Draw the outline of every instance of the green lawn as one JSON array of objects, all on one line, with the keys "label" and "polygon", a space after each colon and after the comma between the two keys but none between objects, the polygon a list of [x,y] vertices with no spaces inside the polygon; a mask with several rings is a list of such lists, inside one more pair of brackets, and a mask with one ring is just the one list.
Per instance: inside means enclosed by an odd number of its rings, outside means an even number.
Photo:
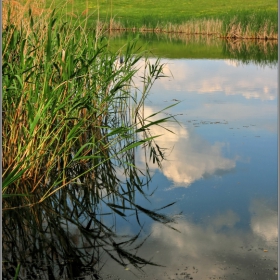
[{"label": "green lawn", "polygon": [[104,20],[112,15],[116,19],[131,26],[132,24],[141,25],[144,23],[161,22],[165,22],[180,23],[192,18],[210,18],[208,17],[220,18],[228,14],[232,15],[244,10],[256,13],[266,11],[270,13],[277,14],[278,8],[277,0],[245,0],[216,0],[212,1],[206,0],[151,0],[136,0],[132,1],[124,0],[73,0],[67,4],[65,4],[65,0],[54,0],[55,6],[66,5],[69,12],[73,11],[75,14],[79,15],[87,9],[97,17],[97,11],[99,7],[100,20]]}]

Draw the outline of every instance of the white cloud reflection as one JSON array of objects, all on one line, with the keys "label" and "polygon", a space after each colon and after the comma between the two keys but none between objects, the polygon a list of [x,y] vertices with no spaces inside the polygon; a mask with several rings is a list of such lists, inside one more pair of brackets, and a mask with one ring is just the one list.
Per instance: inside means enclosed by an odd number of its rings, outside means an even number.
[{"label": "white cloud reflection", "polygon": [[[191,118],[202,120],[225,120],[231,125],[254,125],[254,129],[268,130],[274,133],[277,133],[277,98],[278,94],[277,69],[272,69],[268,67],[259,68],[254,65],[242,65],[235,67],[228,65],[228,61],[224,60],[179,60],[164,60],[165,64],[164,73],[168,76],[172,73],[173,77],[160,79],[156,81],[148,98],[149,102],[160,110],[166,105],[174,99],[182,101],[182,103],[170,109],[171,113],[178,113],[178,107],[179,112]],[[139,79],[136,84],[141,88]]]},{"label": "white cloud reflection", "polygon": [[228,66],[239,67],[240,66],[240,62],[239,64],[238,60],[228,59],[226,59],[224,60],[225,64],[230,65]]},{"label": "white cloud reflection", "polygon": [[[207,223],[196,223],[190,218],[185,220],[181,220],[175,227],[181,232],[179,233],[165,226],[154,223],[152,226],[152,234],[140,249],[139,254],[146,258],[153,257],[152,261],[163,265],[167,267],[145,267],[144,270],[147,274],[146,279],[183,279],[184,275],[188,275],[194,279],[219,279],[227,279],[231,280],[242,279],[273,279],[276,275],[275,267],[277,267],[277,244],[274,234],[278,234],[277,221],[270,216],[277,217],[277,212],[270,209],[268,204],[254,200],[250,207],[250,211],[254,213],[251,217],[252,231],[237,229],[236,225],[240,219],[237,214],[230,209],[224,213],[218,213],[207,221]],[[141,279],[140,274],[134,275],[114,264],[110,262],[110,271],[116,276],[121,276],[121,279]],[[267,236],[267,232],[266,225],[273,233],[273,239],[262,238]],[[256,231],[254,228],[254,224],[263,224]],[[264,212],[258,209],[269,209]],[[263,221],[269,221],[267,224]]]},{"label": "white cloud reflection", "polygon": [[[242,96],[246,99],[273,100],[276,100],[277,96],[278,83],[277,80],[277,69],[272,69],[268,67],[263,68],[259,68],[253,65],[238,65],[235,61],[225,60],[164,60],[165,66],[163,71],[165,75],[171,77],[171,72],[174,78],[169,78],[161,79],[157,86],[160,89],[183,92],[194,92],[202,94],[217,92],[222,92],[226,95],[238,95]],[[154,62],[154,59],[149,59],[153,62]],[[142,66],[143,62],[138,65]]]},{"label": "white cloud reflection", "polygon": [[277,210],[275,210],[271,209],[269,205],[265,204],[260,200],[254,200],[251,205],[250,209],[251,215],[252,213],[251,226],[252,230],[255,234],[259,236],[267,242],[274,242],[278,240],[278,219]]},{"label": "white cloud reflection", "polygon": [[[157,126],[150,127],[152,135],[164,135],[155,140],[160,147],[169,149],[170,153],[167,155],[167,159],[163,163],[162,173],[173,182],[173,187],[179,186],[186,187],[190,186],[195,181],[210,175],[215,175],[216,173],[227,172],[234,168],[235,166],[236,159],[229,159],[223,156],[223,149],[226,145],[226,143],[219,142],[211,143],[204,139],[202,137],[195,133],[195,130],[182,127],[177,125],[168,128],[175,133],[168,132],[164,128]],[[145,106],[145,116],[152,115],[153,111],[151,107]],[[144,163],[145,161],[143,154],[141,158]]]},{"label": "white cloud reflection", "polygon": [[[273,279],[277,277],[273,268],[277,266],[277,241],[278,237],[277,212],[269,204],[259,200],[253,200],[248,209],[250,216],[247,227],[241,228],[242,220],[247,215],[239,214],[231,209],[217,213],[199,223],[189,218],[179,222],[176,227],[181,233],[176,232],[159,224],[152,224],[152,234],[139,252],[145,258],[153,257],[152,261],[165,265],[166,268],[149,267],[145,268],[147,275],[146,279],[182,279],[189,273],[193,279],[227,279],[231,280],[242,279]],[[154,95],[149,96],[150,103],[145,108],[145,116],[149,115],[161,108],[162,102],[176,98],[184,101],[180,105],[180,112],[192,119],[207,120],[211,119],[224,120],[229,123],[237,120],[241,131],[243,125],[254,124],[250,129],[256,131],[262,126],[276,132],[275,126],[277,113],[277,106],[275,102],[277,98],[277,70],[268,68],[262,69],[249,65],[236,67],[227,61],[174,60],[169,62],[164,71],[168,76],[172,71],[174,79],[162,79],[158,80],[152,90]],[[151,127],[152,135],[165,134],[157,140],[157,145],[168,148],[173,151],[167,157],[167,161],[163,162],[163,174],[172,181],[174,187],[181,186],[187,187],[195,181],[210,175],[218,175],[223,172],[229,172],[235,168],[237,158],[231,159],[223,156],[223,149],[231,145],[225,142],[210,142],[197,133],[193,126],[187,127],[173,126],[169,127],[175,134],[169,133],[158,127]],[[109,274],[118,275],[123,279],[142,279],[139,275],[135,276],[111,262],[107,265]],[[138,160],[144,163],[144,158],[140,154]],[[216,139],[229,139],[222,137],[217,135]]]},{"label": "white cloud reflection", "polygon": [[214,92],[222,92],[226,95],[241,95],[247,99],[274,100],[277,98],[277,90],[278,86],[277,81],[277,70],[266,67],[268,68],[262,68],[252,67],[252,65],[242,65],[240,66],[229,64],[228,60],[174,60],[175,61],[170,60],[166,65],[165,73],[167,74],[171,72],[174,77],[174,83],[169,83],[167,79],[160,82],[165,89],[172,90],[174,85],[177,91],[197,92],[202,94]]}]

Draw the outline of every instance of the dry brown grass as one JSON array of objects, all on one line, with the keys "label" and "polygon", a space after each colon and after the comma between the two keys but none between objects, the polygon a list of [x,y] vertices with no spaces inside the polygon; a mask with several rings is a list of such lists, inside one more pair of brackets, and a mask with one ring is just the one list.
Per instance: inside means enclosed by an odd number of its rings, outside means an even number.
[{"label": "dry brown grass", "polygon": [[174,25],[171,23],[162,28],[164,32],[175,33],[195,34],[199,34],[210,35],[219,34],[222,26],[222,22],[221,20],[209,19],[206,19],[202,20],[191,20],[179,25]]},{"label": "dry brown grass", "polygon": [[[33,18],[37,17],[38,18],[43,16],[43,14],[50,14],[50,10],[43,8],[45,4],[43,0],[36,0],[38,1],[31,0],[23,1],[25,0],[11,1],[7,0],[3,0],[2,3],[2,28],[6,27],[9,20],[9,24],[12,24],[17,27],[21,26],[22,24],[27,25],[28,21],[29,23],[28,16],[30,11],[32,13],[31,14]],[[11,17],[8,19],[9,15]]]},{"label": "dry brown grass", "polygon": [[221,37],[227,38],[238,39],[263,39],[278,40],[278,37],[277,26],[273,25],[269,19],[265,20],[261,27],[256,28],[256,26],[254,26],[254,22],[250,23],[250,22],[245,25],[245,28],[240,21],[238,21],[237,17],[233,17],[229,23],[227,27],[227,31]]},{"label": "dry brown grass", "polygon": [[102,22],[101,21],[100,25],[103,30],[120,31],[131,31],[133,32],[138,31],[143,32],[166,33],[178,34],[191,35],[214,35],[217,37],[225,38],[242,39],[267,39],[278,40],[278,33],[275,26],[274,29],[267,21],[264,25],[258,32],[254,31],[250,26],[246,26],[245,31],[241,22],[237,23],[234,19],[229,25],[226,34],[223,31],[223,21],[219,19],[207,19],[191,20],[186,22],[182,24],[174,24],[170,23],[163,25],[158,24],[155,28],[147,27],[149,26],[144,25],[138,28],[134,27],[125,28],[122,23],[114,20],[115,19],[111,19],[109,24]]},{"label": "dry brown grass", "polygon": [[[253,30],[248,26],[244,29],[241,22],[237,22],[235,18],[229,23],[226,34],[222,31],[223,27],[223,22],[219,19],[206,19],[190,20],[181,24],[174,24],[170,23],[163,25],[158,24],[155,28],[148,27],[144,25],[138,28],[136,27],[125,28],[120,21],[116,21],[113,16],[108,22],[99,22],[95,25],[98,30],[123,31],[134,31],[149,32],[162,33],[160,32],[169,33],[183,33],[187,35],[194,34],[213,35],[224,38],[243,39],[269,39],[278,40],[278,35],[277,28],[270,25],[267,20],[262,27],[257,32]],[[36,1],[34,0],[19,0],[15,1],[3,0],[2,11],[2,28],[6,27],[9,9],[10,11],[10,23],[12,22],[15,26],[19,26],[20,24],[28,22],[27,18],[30,9],[33,17],[41,17],[45,14],[50,14],[51,10],[44,9],[45,1],[41,0]],[[87,17],[89,16],[89,10],[87,7],[81,14],[82,16]],[[77,14],[73,12],[66,15],[77,19]],[[67,4],[71,2],[71,0],[67,0]]]}]

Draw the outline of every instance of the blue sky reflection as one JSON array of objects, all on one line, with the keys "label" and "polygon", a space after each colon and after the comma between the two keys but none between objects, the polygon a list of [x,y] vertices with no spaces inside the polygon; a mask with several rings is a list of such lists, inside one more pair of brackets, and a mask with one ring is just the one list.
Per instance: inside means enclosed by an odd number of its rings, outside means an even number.
[{"label": "blue sky reflection", "polygon": [[[150,199],[145,206],[155,209],[174,201],[178,201],[170,211],[174,213],[183,212],[183,218],[175,226],[179,233],[149,220],[145,221],[152,234],[140,251],[145,258],[153,257],[153,261],[165,265],[166,268],[146,267],[145,271],[149,279],[200,279],[277,279],[277,257],[278,235],[277,208],[277,68],[259,67],[253,64],[242,65],[230,60],[194,60],[180,59],[166,61],[165,74],[173,77],[156,80],[145,106],[146,117],[178,101],[178,105],[169,109],[165,114],[176,114],[180,125],[174,122],[166,125],[174,134],[168,132],[160,127],[151,127],[152,135],[164,134],[158,140],[158,145],[167,149],[167,158],[161,171],[153,165],[154,178],[152,185],[159,188]],[[112,271],[125,279],[140,279],[140,275],[133,276],[129,271],[131,267],[123,270],[112,264]],[[139,152],[138,161],[140,165],[145,163],[144,155]],[[133,228],[125,227],[125,233],[134,232]]]}]

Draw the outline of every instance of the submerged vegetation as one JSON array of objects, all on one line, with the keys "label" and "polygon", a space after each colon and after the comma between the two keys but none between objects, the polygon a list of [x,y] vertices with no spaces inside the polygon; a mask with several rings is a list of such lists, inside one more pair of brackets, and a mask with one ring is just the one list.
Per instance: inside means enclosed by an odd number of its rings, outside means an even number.
[{"label": "submerged vegetation", "polygon": [[[114,52],[108,50],[108,39],[99,33],[90,31],[82,21],[75,27],[57,19],[55,13],[47,10],[39,10],[39,18],[33,9],[10,10],[10,3],[5,2],[2,27],[2,68],[3,78],[2,153],[3,241],[3,279],[57,279],[65,276],[69,279],[73,279],[81,274],[84,269],[91,269],[89,273],[94,276],[97,272],[94,265],[99,263],[101,251],[105,252],[122,265],[132,264],[139,269],[146,264],[156,264],[137,255],[137,249],[142,244],[136,244],[134,250],[128,251],[125,246],[135,244],[138,235],[120,239],[115,229],[114,219],[108,220],[111,216],[117,215],[125,219],[126,215],[134,215],[141,229],[140,213],[145,214],[154,220],[168,225],[174,222],[173,218],[161,214],[156,210],[147,209],[137,204],[135,197],[136,191],[146,197],[150,178],[148,161],[141,169],[137,164],[136,157],[137,147],[144,149],[151,160],[160,166],[164,156],[163,150],[156,144],[156,136],[149,133],[149,127],[164,124],[170,117],[155,120],[157,113],[145,117],[144,110],[145,100],[155,80],[162,77],[163,66],[158,60],[153,65],[145,57],[145,53],[136,48],[135,40]],[[138,74],[139,62],[144,66],[144,72],[141,77],[141,89],[134,84],[134,79]]]}]

